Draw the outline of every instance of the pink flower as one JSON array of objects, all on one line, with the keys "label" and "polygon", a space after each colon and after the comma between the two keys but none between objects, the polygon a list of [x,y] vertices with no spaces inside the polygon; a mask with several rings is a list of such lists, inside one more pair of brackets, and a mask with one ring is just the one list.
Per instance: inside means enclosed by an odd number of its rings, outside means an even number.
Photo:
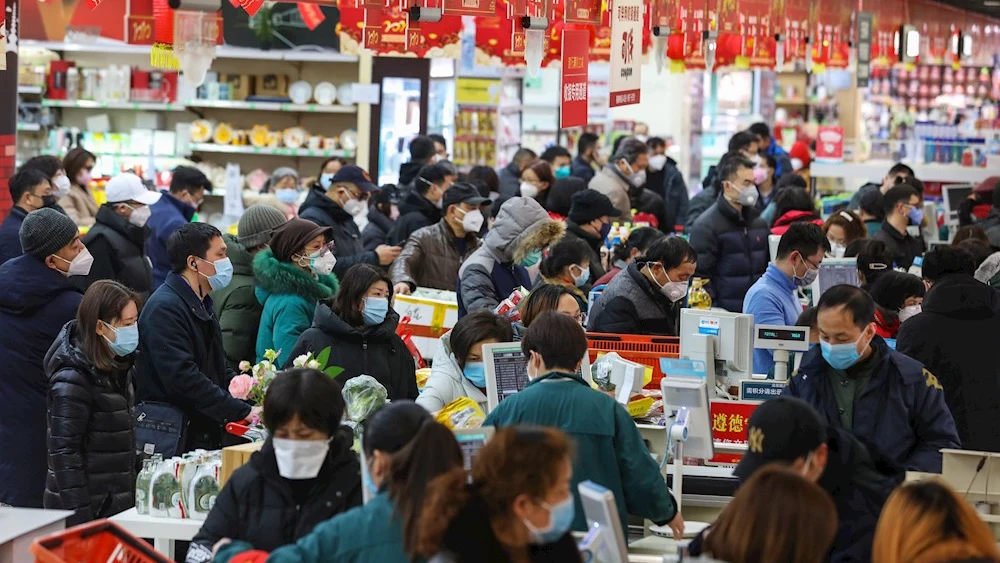
[{"label": "pink flower", "polygon": [[234,377],[229,384],[229,391],[232,396],[237,399],[243,400],[247,399],[254,383],[253,377],[243,374],[241,374]]}]

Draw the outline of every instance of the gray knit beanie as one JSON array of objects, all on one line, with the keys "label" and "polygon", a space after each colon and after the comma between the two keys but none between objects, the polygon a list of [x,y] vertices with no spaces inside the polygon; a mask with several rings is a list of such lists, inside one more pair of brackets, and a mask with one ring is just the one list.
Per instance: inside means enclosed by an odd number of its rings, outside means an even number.
[{"label": "gray knit beanie", "polygon": [[255,204],[246,209],[238,223],[237,230],[237,240],[244,248],[251,249],[267,243],[271,237],[275,229],[286,222],[286,217],[282,212],[271,206],[262,204]]},{"label": "gray knit beanie", "polygon": [[19,235],[20,242],[24,253],[42,260],[70,244],[79,233],[77,225],[67,216],[51,208],[42,208],[28,214],[24,219],[20,228]]}]

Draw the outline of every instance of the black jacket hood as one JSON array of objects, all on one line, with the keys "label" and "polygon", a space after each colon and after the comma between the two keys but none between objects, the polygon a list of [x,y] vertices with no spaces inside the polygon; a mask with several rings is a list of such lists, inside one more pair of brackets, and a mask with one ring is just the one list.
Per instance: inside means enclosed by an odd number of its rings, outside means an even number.
[{"label": "black jacket hood", "polygon": [[430,201],[421,195],[415,190],[408,192],[399,205],[400,215],[402,215],[413,212],[419,212],[428,218],[433,224],[441,219],[441,211]]},{"label": "black jacket hood", "polygon": [[427,163],[421,163],[410,161],[412,162],[403,163],[400,167],[398,185],[403,186],[412,184],[417,176],[420,169],[424,167]]},{"label": "black jacket hood", "polygon": [[1000,293],[995,289],[981,282],[970,276],[957,274],[944,277],[932,286],[928,292],[922,305],[922,311],[926,313],[935,313],[951,318],[962,320],[982,320],[990,318],[1000,313]]},{"label": "black jacket hood", "polygon": [[338,223],[342,223],[348,220],[353,220],[352,216],[331,200],[323,189],[314,187],[309,192],[299,209],[299,216],[308,209],[314,207],[319,209],[326,213],[334,221]]},{"label": "black jacket hood", "polygon": [[77,341],[76,320],[71,320],[62,329],[47,353],[44,362],[45,371],[49,378],[60,370],[68,368],[75,369],[85,373],[92,373],[96,371],[93,364],[79,347]]}]

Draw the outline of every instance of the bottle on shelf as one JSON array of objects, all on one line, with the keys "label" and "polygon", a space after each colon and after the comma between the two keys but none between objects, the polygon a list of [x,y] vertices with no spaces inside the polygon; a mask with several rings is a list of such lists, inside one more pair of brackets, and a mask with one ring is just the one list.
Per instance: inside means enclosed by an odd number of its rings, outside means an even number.
[{"label": "bottle on shelf", "polygon": [[71,67],[67,70],[66,85],[66,99],[69,100],[74,101],[78,99],[80,83],[80,77],[78,69],[75,67]]}]

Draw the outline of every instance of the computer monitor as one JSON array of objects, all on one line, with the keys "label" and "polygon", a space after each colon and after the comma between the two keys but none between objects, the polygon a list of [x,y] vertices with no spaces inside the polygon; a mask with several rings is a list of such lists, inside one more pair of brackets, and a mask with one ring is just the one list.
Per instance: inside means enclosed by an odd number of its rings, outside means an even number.
[{"label": "computer monitor", "polygon": [[629,560],[625,533],[622,527],[614,495],[609,489],[591,481],[583,481],[578,486],[579,495],[589,529],[580,545],[585,556],[582,560],[604,563],[627,563]]},{"label": "computer monitor", "polygon": [[[529,381],[526,368],[527,359],[522,350],[520,342],[502,342],[482,345],[482,353],[486,378],[487,390],[487,409],[489,413],[506,398],[524,389]],[[592,383],[592,379],[588,353],[582,359],[581,367],[578,373],[586,382]]]},{"label": "computer monitor", "polygon": [[845,284],[857,287],[860,286],[857,269],[857,257],[847,258],[826,258],[820,263],[818,276],[811,286],[813,305],[817,304],[821,295],[830,288],[836,285]]},{"label": "computer monitor", "polygon": [[961,204],[972,193],[974,186],[970,184],[951,184],[942,186],[942,194],[945,218],[945,223],[958,225],[958,211]]},{"label": "computer monitor", "polygon": [[673,492],[679,511],[682,505],[684,458],[711,459],[715,456],[711,420],[711,405],[709,397],[709,390],[705,382],[687,377],[676,377],[667,375],[661,381],[661,389],[664,413],[676,412],[674,422],[666,427],[668,444],[673,444],[672,453],[674,457],[673,470]]},{"label": "computer monitor", "polygon": [[715,365],[714,373],[716,378],[726,385],[738,385],[738,380],[750,378],[752,370],[753,315],[717,310],[681,309],[680,350],[681,359],[700,360],[707,360],[704,343],[706,339],[711,339]]}]

